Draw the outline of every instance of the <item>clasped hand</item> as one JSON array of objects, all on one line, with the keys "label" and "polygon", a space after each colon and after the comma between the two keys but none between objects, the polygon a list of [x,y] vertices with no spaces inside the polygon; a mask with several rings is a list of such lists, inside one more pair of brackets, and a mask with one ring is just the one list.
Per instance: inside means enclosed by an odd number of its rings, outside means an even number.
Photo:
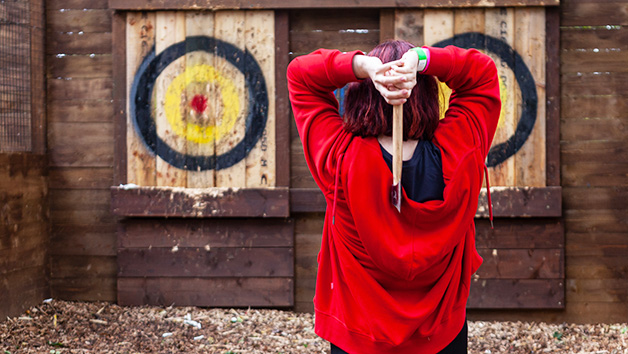
[{"label": "clasped hand", "polygon": [[382,63],[379,58],[362,55],[355,55],[353,65],[354,72],[358,78],[370,78],[378,91],[387,102],[392,105],[399,105],[405,103],[416,83],[416,79],[418,63],[418,55],[413,51],[408,51],[403,55],[401,59],[386,63]]}]

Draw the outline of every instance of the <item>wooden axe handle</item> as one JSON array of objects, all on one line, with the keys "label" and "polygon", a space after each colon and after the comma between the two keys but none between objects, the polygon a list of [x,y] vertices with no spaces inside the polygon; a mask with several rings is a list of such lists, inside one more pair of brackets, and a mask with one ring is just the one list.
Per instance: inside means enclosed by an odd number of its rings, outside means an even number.
[{"label": "wooden axe handle", "polygon": [[392,131],[393,149],[393,159],[392,163],[393,177],[393,184],[395,185],[399,184],[401,180],[402,168],[402,156],[403,134],[403,105],[394,105],[393,108],[393,127]]}]

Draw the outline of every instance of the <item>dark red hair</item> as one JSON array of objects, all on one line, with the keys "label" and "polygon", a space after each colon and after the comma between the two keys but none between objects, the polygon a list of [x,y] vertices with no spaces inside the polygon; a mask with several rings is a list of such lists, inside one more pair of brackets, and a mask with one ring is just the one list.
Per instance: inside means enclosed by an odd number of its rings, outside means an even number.
[{"label": "dark red hair", "polygon": [[[359,82],[350,83],[345,96],[345,129],[355,135],[366,137],[384,135],[392,136],[392,106],[388,104],[374,86],[370,79],[366,79]],[[412,139],[431,140],[439,122],[439,109],[438,86],[436,79],[432,76],[418,74],[417,83],[403,108],[403,140]],[[384,63],[400,59],[405,52],[414,47],[411,43],[404,41],[387,41],[377,46],[367,55],[377,57]]]}]

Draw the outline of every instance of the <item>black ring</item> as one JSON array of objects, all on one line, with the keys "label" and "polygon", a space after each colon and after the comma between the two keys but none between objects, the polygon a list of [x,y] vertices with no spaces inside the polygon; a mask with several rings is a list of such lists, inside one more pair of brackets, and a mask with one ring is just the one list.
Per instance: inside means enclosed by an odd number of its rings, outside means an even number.
[{"label": "black ring", "polygon": [[453,45],[467,49],[472,48],[483,49],[496,55],[513,71],[521,92],[522,100],[522,108],[521,115],[514,134],[505,142],[492,146],[488,153],[487,162],[487,167],[493,167],[499,165],[511,156],[515,155],[524,144],[531,133],[536,122],[538,98],[534,79],[529,69],[521,57],[509,44],[502,40],[480,33],[474,32],[470,32],[456,35],[452,38],[434,44],[435,47],[444,47],[448,45]]},{"label": "black ring", "polygon": [[[266,85],[262,71],[255,59],[247,50],[243,51],[231,44],[212,37],[200,36],[190,36],[184,41],[172,45],[156,56],[154,46],[144,59],[135,76],[130,95],[130,113],[136,129],[149,149],[171,165],[180,169],[195,171],[213,169],[218,170],[230,167],[242,160],[254,147],[262,135],[268,118],[268,97]],[[181,153],[173,149],[157,135],[155,123],[151,113],[151,105],[153,89],[157,78],[168,65],[185,54],[193,51],[204,51],[223,58],[243,73],[249,95],[249,103],[245,134],[244,138],[228,152],[217,156],[194,156]]]}]

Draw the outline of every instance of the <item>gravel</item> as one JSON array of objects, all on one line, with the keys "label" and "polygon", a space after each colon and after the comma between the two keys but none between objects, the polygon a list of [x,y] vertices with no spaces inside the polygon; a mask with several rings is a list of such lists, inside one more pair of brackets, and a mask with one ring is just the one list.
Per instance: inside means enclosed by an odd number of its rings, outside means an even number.
[{"label": "gravel", "polygon": [[[62,354],[61,353],[217,353],[225,354],[244,353],[329,353],[329,344],[315,335],[313,328],[314,317],[310,314],[296,313],[287,311],[254,309],[205,309],[193,307],[122,307],[114,304],[101,302],[93,303],[47,300],[39,306],[33,307],[20,316],[8,319],[0,323],[0,354],[29,353]],[[469,353],[571,353],[628,354],[628,324],[609,324],[587,325],[516,322],[497,322],[469,321]]]}]

